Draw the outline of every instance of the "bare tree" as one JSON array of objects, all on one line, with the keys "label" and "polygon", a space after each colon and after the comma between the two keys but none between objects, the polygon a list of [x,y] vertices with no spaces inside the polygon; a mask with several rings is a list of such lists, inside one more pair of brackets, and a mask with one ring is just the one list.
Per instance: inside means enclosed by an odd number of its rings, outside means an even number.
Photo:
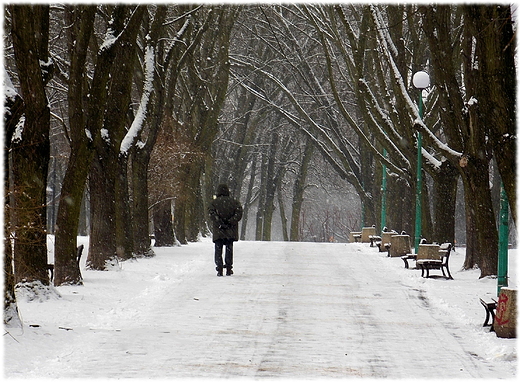
[{"label": "bare tree", "polygon": [[[112,65],[115,59],[117,46],[127,39],[131,29],[125,26],[125,15],[121,6],[115,6],[112,11],[113,17],[110,21],[105,38],[96,54],[94,71],[90,86],[84,82],[87,77],[85,71],[85,64],[97,6],[79,6],[73,10],[74,16],[73,20],[79,29],[75,31],[77,39],[70,41],[70,55],[71,59],[69,91],[69,114],[71,145],[71,151],[69,162],[63,182],[61,194],[62,198],[58,211],[55,250],[55,285],[70,284],[81,284],[82,282],[77,263],[76,242],[81,202],[86,181],[94,151],[94,141],[102,139],[101,131],[108,92],[107,87]],[[84,107],[83,103],[84,99],[88,100]]]},{"label": "bare tree", "polygon": [[114,46],[114,58],[119,64],[110,66],[107,96],[103,109],[103,120],[100,129],[100,138],[94,141],[94,154],[89,177],[91,212],[91,231],[87,266],[92,269],[103,270],[111,263],[115,262],[119,258],[128,258],[132,256],[132,248],[130,242],[132,238],[129,219],[124,219],[123,211],[129,211],[128,205],[124,209],[124,204],[128,202],[126,168],[126,162],[121,166],[120,159],[127,159],[119,156],[121,141],[125,133],[126,122],[131,96],[131,80],[136,60],[136,39],[146,10],[146,6],[137,6],[126,5],[115,7],[114,12],[114,18],[120,22],[112,27],[119,33],[125,31]]},{"label": "bare tree", "polygon": [[240,8],[235,6],[217,6],[208,8],[205,12],[198,13],[202,27],[194,37],[197,48],[186,56],[186,67],[180,79],[177,98],[181,101],[175,102],[173,113],[179,135],[185,142],[189,143],[190,152],[186,153],[190,160],[181,169],[182,182],[180,192],[175,202],[175,234],[180,243],[197,240],[198,234],[204,231],[205,212],[204,193],[201,186],[202,175],[211,153],[211,145],[218,130],[218,117],[226,95],[229,73],[228,49],[229,49],[231,32]]},{"label": "bare tree", "polygon": [[[498,238],[492,201],[489,178],[489,170],[495,142],[487,138],[497,134],[491,133],[493,125],[500,126],[501,135],[511,131],[511,112],[514,103],[511,97],[510,85],[503,85],[504,81],[488,81],[487,78],[495,78],[497,73],[490,61],[495,61],[501,65],[507,61],[508,50],[498,51],[489,45],[497,43],[502,33],[493,20],[500,12],[501,7],[482,5],[476,6],[439,6],[422,8],[425,22],[424,27],[428,33],[430,47],[432,54],[432,67],[443,110],[450,110],[440,115],[449,146],[459,154],[455,154],[437,144],[438,149],[459,169],[465,190],[468,244],[465,267],[472,268],[476,263],[481,270],[481,277],[496,274],[498,250]],[[453,28],[451,21],[457,12],[462,15],[461,37],[453,40],[455,45],[460,41],[463,54],[458,62],[447,56],[445,47],[450,38]],[[506,151],[497,150],[501,155],[512,154],[510,142],[507,137]],[[483,84],[488,82],[493,83],[491,93]],[[506,26],[511,21],[506,10],[504,20]],[[506,179],[511,179],[503,168],[502,172]],[[509,156],[509,164],[514,163],[514,157]],[[500,87],[507,95],[501,94]],[[482,30],[488,31],[483,35]],[[495,114],[488,111],[495,110]],[[491,58],[493,51],[495,56]]]},{"label": "bare tree", "polygon": [[10,196],[9,157],[10,145],[17,126],[21,119],[24,111],[24,103],[20,95],[16,92],[6,70],[4,76],[4,94],[5,98],[4,103],[4,126],[5,130],[4,143],[4,179],[4,258],[4,324],[16,326],[20,324],[15,292],[15,281],[13,265],[12,231],[11,220]]},{"label": "bare tree", "polygon": [[16,66],[22,99],[25,103],[23,124],[19,124],[13,140],[8,143],[11,149],[13,194],[14,204],[9,216],[14,232],[14,258],[16,282],[30,283],[36,281],[48,286],[49,280],[47,272],[46,203],[46,187],[50,148],[49,138],[50,124],[50,111],[45,87],[52,75],[52,62],[49,58],[48,46],[49,32],[49,5],[11,5],[9,9],[12,17],[11,28]]}]

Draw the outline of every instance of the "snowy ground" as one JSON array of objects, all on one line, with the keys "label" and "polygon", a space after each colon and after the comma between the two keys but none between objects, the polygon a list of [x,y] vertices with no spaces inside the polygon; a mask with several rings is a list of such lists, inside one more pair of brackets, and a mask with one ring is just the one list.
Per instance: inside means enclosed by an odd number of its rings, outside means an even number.
[{"label": "snowy ground", "polygon": [[[517,365],[516,340],[499,338],[482,326],[485,314],[478,297],[496,298],[496,279],[478,279],[478,271],[459,271],[465,255],[462,249],[457,249],[450,259],[454,280],[422,279],[418,270],[406,270],[400,258],[389,258],[367,244],[262,242],[239,242],[235,244],[235,276],[217,278],[214,271],[212,242],[205,240],[182,247],[155,248],[157,257],[122,263],[121,271],[97,272],[83,270],[84,287],[55,287],[61,297],[52,297],[43,302],[27,301],[27,296],[19,296],[19,307],[24,324],[23,328],[9,328],[4,336],[4,376],[11,378],[164,378],[185,377],[300,378],[353,377],[380,378],[515,378]],[[510,286],[516,288],[516,249],[510,252]],[[87,238],[80,238],[87,245]]]}]

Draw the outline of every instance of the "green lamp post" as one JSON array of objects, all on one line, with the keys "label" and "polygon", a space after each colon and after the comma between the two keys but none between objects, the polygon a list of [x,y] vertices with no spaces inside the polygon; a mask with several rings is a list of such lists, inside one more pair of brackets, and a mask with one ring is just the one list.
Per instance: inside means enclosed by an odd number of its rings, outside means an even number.
[{"label": "green lamp post", "polygon": [[[417,167],[416,190],[416,204],[415,227],[415,238],[414,242],[415,246],[415,253],[418,252],[421,235],[422,207],[422,135],[420,131],[417,131]],[[416,88],[419,89],[419,116],[422,121],[423,118],[423,104],[422,91],[429,86],[430,82],[429,75],[423,71],[416,72],[413,77],[413,83]]]},{"label": "green lamp post", "polygon": [[508,199],[502,183],[501,186],[500,208],[499,225],[499,248],[498,259],[497,296],[499,295],[502,287],[508,287],[508,242],[509,230],[508,226],[509,220],[508,207]]}]

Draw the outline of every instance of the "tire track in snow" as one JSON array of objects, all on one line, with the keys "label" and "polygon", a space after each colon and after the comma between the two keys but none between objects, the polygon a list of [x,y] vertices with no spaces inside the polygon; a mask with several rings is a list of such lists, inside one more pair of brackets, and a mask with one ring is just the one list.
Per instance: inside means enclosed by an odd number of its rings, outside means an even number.
[{"label": "tire track in snow", "polygon": [[316,378],[321,377],[438,378],[493,377],[495,372],[468,350],[467,341],[442,311],[437,311],[424,293],[405,285],[386,263],[392,260],[376,252],[368,255],[357,245],[320,243],[240,242],[235,245],[235,276],[216,278],[213,263],[213,244],[204,242],[180,247],[159,250],[156,258],[133,263],[125,263],[121,278],[140,276],[121,301],[111,299],[109,288],[104,303],[111,308],[99,312],[82,328],[75,328],[69,335],[70,341],[42,373],[46,377],[163,378],[185,377]]}]

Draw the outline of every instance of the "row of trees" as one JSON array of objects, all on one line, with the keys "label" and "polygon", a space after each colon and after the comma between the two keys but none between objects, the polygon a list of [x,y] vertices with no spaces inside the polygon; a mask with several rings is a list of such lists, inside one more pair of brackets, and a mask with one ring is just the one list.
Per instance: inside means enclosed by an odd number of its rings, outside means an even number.
[{"label": "row of trees", "polygon": [[[510,201],[513,219],[516,219],[516,116],[515,112],[516,90],[514,55],[515,42],[510,7],[473,5],[418,6],[414,5],[380,6],[302,5],[271,7],[250,8],[242,12],[258,22],[243,26],[242,32],[252,42],[245,46],[235,44],[231,54],[233,84],[239,89],[229,97],[244,112],[238,101],[246,98],[239,93],[247,90],[253,97],[251,116],[266,114],[260,123],[274,132],[255,146],[243,141],[244,133],[235,121],[237,146],[221,143],[228,150],[248,151],[259,164],[260,186],[258,192],[259,214],[265,214],[260,220],[269,233],[275,190],[285,193],[279,183],[285,172],[292,172],[294,188],[292,216],[300,216],[297,188],[306,182],[306,154],[319,153],[341,177],[353,186],[363,203],[364,224],[380,226],[382,164],[386,167],[388,183],[387,226],[413,233],[417,141],[417,132],[421,132],[425,140],[422,152],[425,172],[431,183],[422,185],[423,206],[428,207],[422,217],[423,234],[427,239],[440,242],[454,242],[457,184],[461,178],[465,196],[467,253],[465,268],[480,267],[482,276],[496,274],[498,239],[492,192],[498,193],[500,179],[490,179],[491,168],[496,168]],[[411,85],[413,74],[420,70],[429,71],[433,85],[428,89],[424,122],[420,119],[417,105],[418,91]],[[239,158],[248,158],[242,154],[228,155],[233,173],[243,178]],[[310,146],[291,155],[289,148],[298,133],[300,138],[299,147]],[[265,170],[273,173],[266,184],[261,180]],[[262,142],[266,151],[254,153]],[[252,117],[240,123],[257,123]],[[281,215],[285,208],[279,203]]]},{"label": "row of trees", "polygon": [[[217,119],[226,93],[227,79],[227,45],[238,7],[142,5],[10,5],[6,7],[6,26],[11,32],[13,46],[6,47],[8,74],[19,87],[19,94],[13,93],[8,102],[19,102],[22,113],[15,114],[10,106],[5,115],[7,133],[5,151],[9,158],[5,192],[5,254],[14,254],[14,274],[6,258],[6,274],[11,275],[6,286],[6,310],[14,302],[14,284],[40,282],[48,286],[46,231],[46,196],[48,165],[50,157],[51,114],[60,124],[62,142],[52,142],[55,152],[68,159],[60,190],[55,232],[54,285],[82,284],[76,240],[84,191],[87,184],[90,208],[90,241],[87,264],[90,269],[103,270],[122,259],[153,255],[148,228],[148,169],[159,133],[184,135],[191,144],[200,145],[200,152],[207,152],[217,129]],[[184,205],[185,214],[193,213],[195,203]],[[200,181],[186,168],[187,179]],[[176,203],[180,217],[182,203]],[[185,161],[183,167],[189,167],[191,161]]]},{"label": "row of trees", "polygon": [[[101,271],[123,259],[153,255],[149,230],[151,214],[156,245],[186,244],[207,233],[205,206],[216,183],[227,182],[234,194],[243,200],[245,211],[241,235],[244,239],[248,225],[254,227],[256,240],[270,240],[274,218],[279,214],[284,240],[302,240],[302,226],[314,226],[315,236],[327,241],[328,223],[350,228],[337,212],[324,214],[322,228],[311,224],[303,206],[310,191],[338,177],[358,194],[363,206],[363,225],[379,225],[382,170],[388,172],[388,227],[413,232],[417,132],[424,134],[424,169],[430,180],[423,189],[423,219],[423,236],[436,241],[454,241],[457,180],[461,177],[466,197],[467,254],[466,267],[480,266],[482,276],[496,274],[497,235],[489,175],[491,164],[498,169],[516,219],[516,172],[514,39],[510,6],[497,5],[380,5],[225,5],[8,5],[5,9],[5,60],[7,77],[4,156],[6,312],[13,311],[15,283],[49,282],[47,274],[47,189],[50,158],[64,160],[55,229],[55,285],[82,284],[76,242],[86,189],[90,208],[90,242],[86,266]],[[411,77],[417,70],[428,70],[433,81],[426,100],[426,116],[420,121]],[[322,176],[332,170],[335,176]]]}]

